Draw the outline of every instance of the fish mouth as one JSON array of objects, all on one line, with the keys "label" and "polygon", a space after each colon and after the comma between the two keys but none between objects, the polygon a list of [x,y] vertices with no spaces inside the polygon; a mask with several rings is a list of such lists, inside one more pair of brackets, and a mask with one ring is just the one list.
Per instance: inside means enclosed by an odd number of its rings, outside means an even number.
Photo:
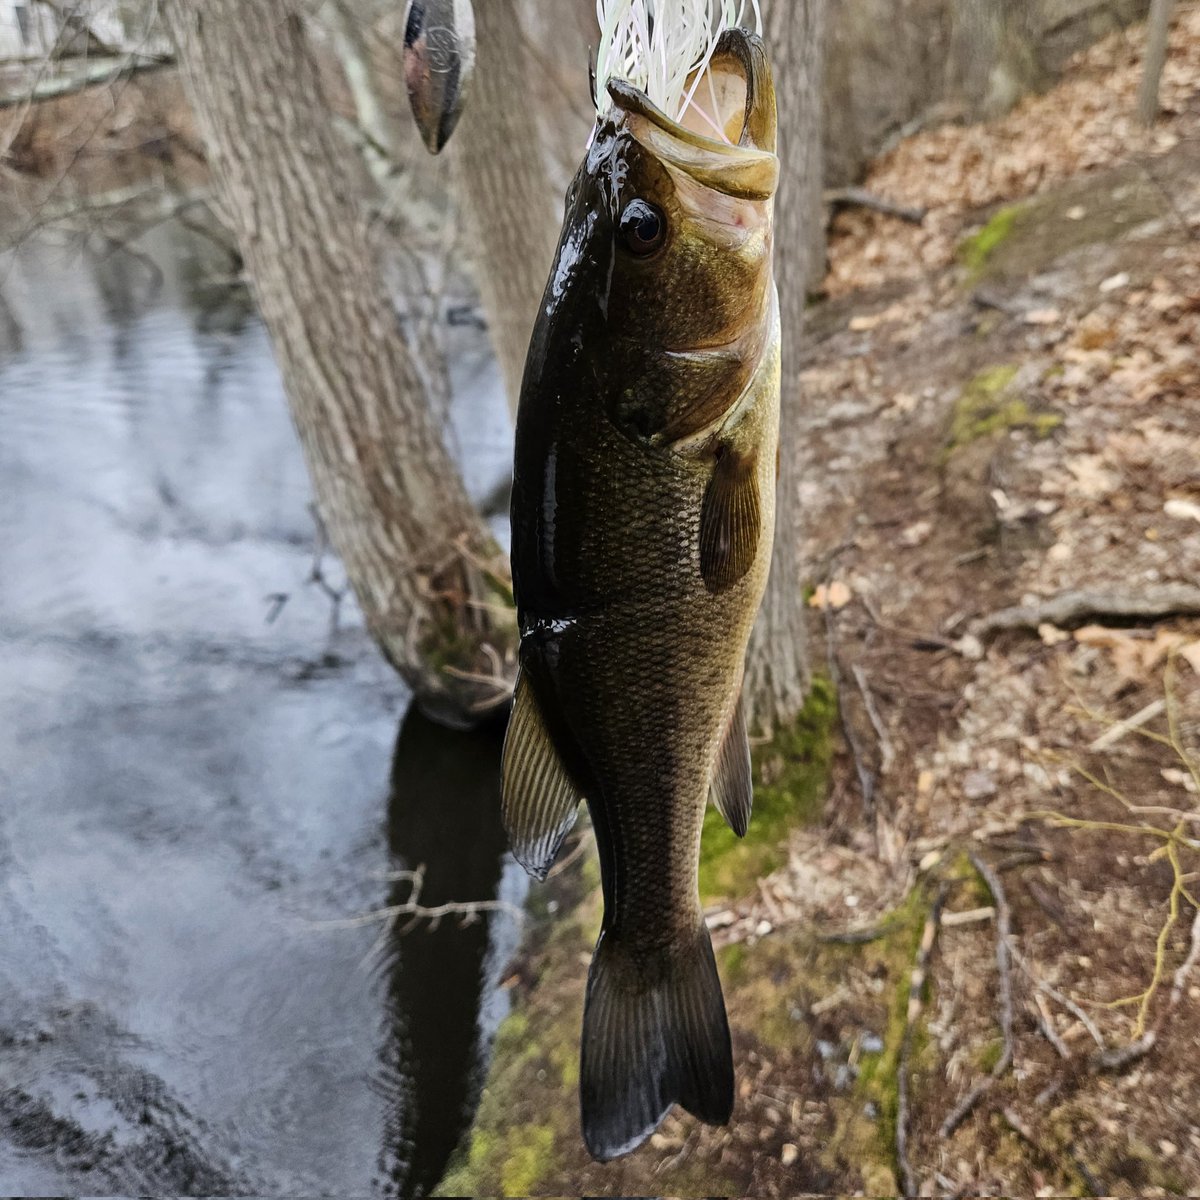
[{"label": "fish mouth", "polygon": [[611,78],[606,87],[616,109],[635,138],[665,163],[680,168],[701,183],[734,196],[765,200],[775,193],[780,167],[775,153],[777,124],[775,90],[765,46],[761,38],[743,29],[729,29],[721,36],[708,69],[710,89],[696,88],[697,99],[712,98],[720,107],[705,119],[710,126],[719,123],[726,138],[714,136],[693,122],[673,119],[649,99],[645,92],[626,81]]}]

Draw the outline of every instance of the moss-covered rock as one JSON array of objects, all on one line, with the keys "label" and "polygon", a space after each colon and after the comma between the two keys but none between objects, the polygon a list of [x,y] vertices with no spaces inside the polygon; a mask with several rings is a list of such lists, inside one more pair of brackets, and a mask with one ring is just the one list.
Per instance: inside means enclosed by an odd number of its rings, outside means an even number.
[{"label": "moss-covered rock", "polygon": [[965,269],[971,282],[977,282],[985,274],[990,261],[1001,245],[1011,237],[1024,210],[1023,205],[1011,205],[999,209],[982,229],[962,241],[958,247],[958,259]]},{"label": "moss-covered rock", "polygon": [[983,370],[968,383],[953,408],[943,454],[944,459],[949,458],[954,452],[983,439],[1018,428],[1030,429],[1037,438],[1047,437],[1062,424],[1062,417],[1057,413],[1033,410],[1017,385],[1018,367],[1011,365],[998,365]]}]

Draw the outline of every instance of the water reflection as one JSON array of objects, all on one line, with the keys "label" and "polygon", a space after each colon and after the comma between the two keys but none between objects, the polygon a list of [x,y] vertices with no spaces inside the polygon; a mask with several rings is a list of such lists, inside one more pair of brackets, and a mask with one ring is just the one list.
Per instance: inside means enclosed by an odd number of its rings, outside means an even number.
[{"label": "water reflection", "polygon": [[[363,966],[378,930],[318,931],[319,919],[374,910],[389,902],[385,875],[401,862],[428,864],[427,897],[471,898],[521,886],[501,870],[486,763],[495,771],[496,736],[472,744],[410,720],[395,740],[408,695],[371,644],[350,601],[331,640],[329,602],[306,582],[312,558],[311,490],[266,336],[241,290],[214,287],[195,237],[164,225],[126,253],[34,242],[0,261],[0,806],[0,1193],[363,1194],[379,1189],[414,1195],[429,1186],[463,1124],[478,1086],[478,1058],[504,1002],[494,989],[511,922],[415,933],[397,945],[382,975]],[[485,495],[505,472],[509,435],[498,379],[479,331],[457,330],[454,424],[473,492]]]},{"label": "water reflection", "polygon": [[[495,978],[514,948],[516,922],[507,914],[490,914],[465,925],[457,919],[412,924],[392,938],[386,972],[390,1017],[384,1060],[394,1105],[381,1164],[398,1196],[424,1196],[439,1180],[478,1103],[485,1049],[496,1023],[482,1002],[499,981]],[[419,902],[425,906],[488,900],[505,895],[519,901],[522,882],[512,867],[504,880],[505,838],[499,817],[499,788],[503,722],[473,733],[454,732],[433,724],[414,707],[401,728],[393,762],[388,818],[388,840],[396,869],[424,869]],[[395,885],[388,903],[401,906],[411,898],[412,884],[402,880]]]}]

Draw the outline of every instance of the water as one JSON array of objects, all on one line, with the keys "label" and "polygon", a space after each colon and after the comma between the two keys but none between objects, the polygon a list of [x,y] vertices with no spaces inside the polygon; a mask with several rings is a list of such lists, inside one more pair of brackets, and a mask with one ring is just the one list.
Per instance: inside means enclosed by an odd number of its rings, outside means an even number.
[{"label": "water", "polygon": [[[489,1035],[504,1012],[497,982],[517,937],[508,916],[388,935],[377,921],[352,928],[327,924],[405,900],[409,885],[390,876],[425,865],[424,903],[522,897],[520,874],[504,855],[498,816],[499,731],[452,735],[409,714],[406,690],[373,650],[351,599],[337,607],[309,579],[314,543],[309,486],[264,332],[242,293],[213,285],[204,247],[181,230],[162,228],[133,253],[102,256],[40,242],[0,262],[0,879],[0,1190],[6,1193],[419,1194],[434,1185],[473,1110]],[[455,332],[455,436],[477,496],[494,491],[507,469],[509,435],[497,377],[478,332]]]}]

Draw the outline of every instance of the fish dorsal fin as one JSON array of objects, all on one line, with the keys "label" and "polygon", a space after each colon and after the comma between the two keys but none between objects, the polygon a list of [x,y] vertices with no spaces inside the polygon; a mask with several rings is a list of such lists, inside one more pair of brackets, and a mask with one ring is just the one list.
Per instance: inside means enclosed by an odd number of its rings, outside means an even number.
[{"label": "fish dorsal fin", "polygon": [[504,746],[502,773],[502,817],[514,856],[531,875],[540,881],[545,879],[567,834],[575,822],[581,797],[566,771],[559,754],[551,740],[531,685],[523,671],[518,679],[513,707]]},{"label": "fish dorsal fin", "polygon": [[700,567],[707,589],[714,594],[719,594],[734,586],[748,573],[756,558],[761,532],[762,513],[757,474],[758,450],[744,453],[724,444],[718,452],[714,472],[703,501],[700,530]]},{"label": "fish dorsal fin", "polygon": [[710,794],[713,804],[719,810],[734,833],[740,838],[746,835],[752,810],[753,788],[751,757],[743,700],[740,695],[719,748]]}]

